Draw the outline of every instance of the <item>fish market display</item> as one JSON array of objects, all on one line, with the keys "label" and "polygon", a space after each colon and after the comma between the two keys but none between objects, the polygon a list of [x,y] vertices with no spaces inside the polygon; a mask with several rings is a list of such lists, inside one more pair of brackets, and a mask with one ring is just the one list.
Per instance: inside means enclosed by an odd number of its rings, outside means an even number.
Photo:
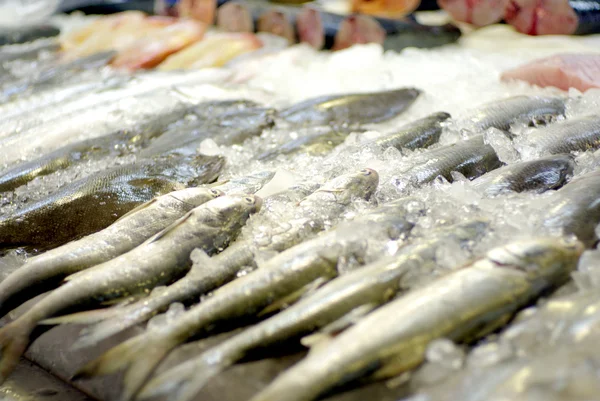
[{"label": "fish market display", "polygon": [[503,72],[502,77],[503,80],[522,80],[541,87],[552,86],[560,89],[567,90],[572,87],[582,91],[600,87],[600,56],[593,54],[559,54],[552,57],[536,60],[529,63],[507,71]]},{"label": "fish market display", "polygon": [[[179,16],[150,16],[136,10],[101,17],[78,15],[52,17],[61,35],[0,47],[0,319],[0,381],[17,381],[23,357],[101,401],[151,399],[169,401],[402,400],[464,400],[597,399],[597,311],[600,172],[600,92],[594,89],[593,58],[598,37],[525,37],[506,25],[464,32],[462,40],[452,25],[424,26],[425,14],[389,20],[415,7],[411,2],[353,2],[367,14],[345,15],[322,11],[323,4],[296,5],[204,0],[188,0],[168,5]],[[495,1],[458,2],[451,4],[477,25],[500,17]],[[536,66],[525,80],[502,78],[502,72],[561,53],[548,82]],[[490,40],[497,29],[528,45],[503,48],[502,38]],[[534,5],[539,9],[557,7],[557,2]],[[560,44],[581,56],[567,57]]]}]

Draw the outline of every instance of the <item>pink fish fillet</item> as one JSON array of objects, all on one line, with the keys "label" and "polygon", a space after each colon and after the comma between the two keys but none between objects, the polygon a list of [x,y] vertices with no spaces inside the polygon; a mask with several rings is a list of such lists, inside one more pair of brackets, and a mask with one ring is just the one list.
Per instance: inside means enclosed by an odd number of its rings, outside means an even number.
[{"label": "pink fish fillet", "polygon": [[541,87],[553,86],[563,90],[574,88],[583,92],[591,88],[600,88],[600,54],[559,54],[551,57],[536,60],[532,62],[504,72],[501,76],[501,80],[522,80]]}]

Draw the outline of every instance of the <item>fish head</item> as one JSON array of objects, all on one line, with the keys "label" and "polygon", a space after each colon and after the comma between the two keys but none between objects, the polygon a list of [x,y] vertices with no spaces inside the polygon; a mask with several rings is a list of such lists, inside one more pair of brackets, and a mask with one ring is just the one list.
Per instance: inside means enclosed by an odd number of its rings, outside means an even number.
[{"label": "fish head", "polygon": [[312,195],[308,197],[319,196],[323,193],[331,194],[337,203],[345,205],[350,204],[353,199],[358,198],[369,199],[373,194],[377,188],[379,181],[379,174],[374,170],[367,167],[356,172],[342,175],[331,180],[326,183]]},{"label": "fish head", "polygon": [[216,180],[220,172],[225,165],[226,161],[224,157],[219,155],[211,156],[199,154],[187,158],[187,162],[179,168],[184,168],[188,171],[187,175],[189,178],[188,185],[197,185],[208,182],[212,182]]},{"label": "fish head", "polygon": [[554,172],[553,187],[556,188],[561,186],[567,181],[574,175],[575,160],[573,154],[561,154],[557,155],[554,155],[553,159],[554,163]]},{"label": "fish head", "polygon": [[260,210],[263,202],[261,198],[255,195],[245,195],[226,195],[213,200],[205,204],[204,207],[210,216],[212,224],[220,227],[241,228],[249,217]]},{"label": "fish head", "polygon": [[585,248],[582,242],[571,237],[540,237],[514,242],[502,247],[496,248],[488,252],[487,258],[495,264],[502,267],[507,267],[516,269],[539,278],[555,281],[561,278],[566,278],[575,267],[580,256],[583,252]]}]

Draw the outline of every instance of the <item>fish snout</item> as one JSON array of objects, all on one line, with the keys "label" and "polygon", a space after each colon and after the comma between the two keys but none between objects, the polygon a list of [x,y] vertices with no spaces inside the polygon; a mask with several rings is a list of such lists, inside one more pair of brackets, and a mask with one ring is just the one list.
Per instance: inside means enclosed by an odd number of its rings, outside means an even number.
[{"label": "fish snout", "polygon": [[254,212],[259,212],[262,207],[263,203],[263,199],[260,197],[256,195],[245,195],[244,199],[249,205],[253,205],[254,207]]}]

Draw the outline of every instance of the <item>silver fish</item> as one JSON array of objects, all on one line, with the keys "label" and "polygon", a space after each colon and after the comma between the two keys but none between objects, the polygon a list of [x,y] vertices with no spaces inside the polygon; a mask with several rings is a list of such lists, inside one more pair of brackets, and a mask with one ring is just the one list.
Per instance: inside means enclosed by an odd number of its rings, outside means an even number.
[{"label": "silver fish", "polygon": [[218,190],[198,187],[175,191],[158,197],[131,210],[105,229],[36,256],[27,260],[27,262],[0,283],[0,311],[2,315],[34,296],[58,286],[61,280],[69,275],[107,261],[131,250],[181,217],[192,209],[224,194]]},{"label": "silver fish", "polygon": [[398,240],[412,228],[413,224],[406,220],[405,202],[393,202],[380,207],[351,221],[346,222],[312,240],[306,241],[275,256],[258,269],[217,289],[211,297],[190,309],[165,330],[149,330],[120,344],[86,365],[78,373],[77,377],[87,377],[106,374],[125,368],[123,399],[130,399],[141,387],[160,361],[174,348],[192,336],[201,333],[215,324],[254,314],[284,297],[289,298],[290,294],[297,293],[314,283],[333,278],[338,275],[338,266],[343,259],[365,263],[371,258],[381,257],[385,245],[391,240]]},{"label": "silver fish", "polygon": [[0,380],[3,381],[14,368],[28,344],[30,335],[38,323],[68,308],[80,305],[87,305],[149,292],[154,287],[167,284],[182,276],[190,267],[190,253],[195,248],[199,248],[210,254],[214,253],[225,247],[230,240],[235,237],[250,215],[260,209],[262,200],[252,195],[241,196],[224,196],[210,201],[194,209],[165,229],[132,250],[106,262],[68,277],[66,283],[55,290],[18,318],[0,329]]},{"label": "silver fish", "polygon": [[467,267],[446,275],[426,286],[411,292],[379,308],[323,346],[311,350],[306,358],[282,374],[251,400],[254,401],[308,401],[339,384],[366,376],[380,379],[396,375],[422,363],[427,344],[434,339],[444,337],[452,340],[468,342],[479,338],[504,325],[516,311],[535,300],[544,291],[564,283],[575,268],[584,246],[579,242],[553,238],[536,238],[493,249],[482,259]]}]

